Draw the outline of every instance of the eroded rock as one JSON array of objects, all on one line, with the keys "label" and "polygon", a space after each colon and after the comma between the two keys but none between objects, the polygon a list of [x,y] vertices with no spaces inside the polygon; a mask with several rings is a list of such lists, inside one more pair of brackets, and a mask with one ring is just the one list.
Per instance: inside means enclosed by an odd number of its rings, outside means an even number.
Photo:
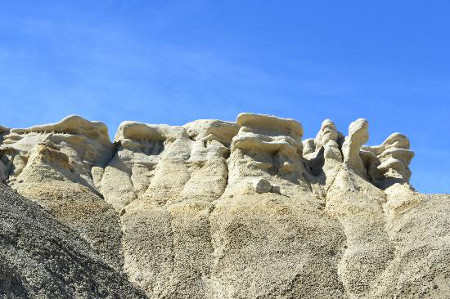
[{"label": "eroded rock", "polygon": [[231,143],[232,138],[238,133],[239,129],[238,125],[234,123],[230,122],[226,122],[218,120],[202,119],[187,124],[183,126],[186,130],[191,139],[197,140],[201,140],[205,142],[215,140],[228,147]]},{"label": "eroded rock", "polygon": [[[198,120],[182,126],[156,125],[133,122],[122,123],[112,144],[103,124],[72,116],[56,124],[20,129],[0,129],[0,168],[7,183],[20,193],[38,202],[58,221],[72,228],[85,244],[91,262],[95,258],[113,273],[125,272],[131,284],[143,290],[148,298],[420,298],[445,298],[448,293],[448,249],[450,245],[446,220],[450,214],[446,206],[450,200],[448,196],[426,196],[416,193],[409,184],[410,171],[408,166],[413,156],[408,139],[399,133],[392,134],[380,146],[363,146],[368,140],[367,120],[360,119],[352,123],[345,138],[331,120],[324,120],[315,138],[302,141],[303,127],[298,121],[267,115],[244,113],[238,116],[235,123],[216,120]],[[19,277],[28,267],[25,262],[17,272],[9,261],[0,273],[10,283],[26,281]],[[85,290],[78,293],[85,297],[99,297],[97,290]],[[8,249],[7,258],[12,260],[23,253]],[[70,251],[70,261],[83,259],[76,251]],[[19,285],[14,291],[8,286],[10,294],[19,295],[24,290]],[[5,225],[7,240],[15,240],[12,231]],[[104,277],[103,265],[94,272]],[[39,270],[42,277],[50,277],[46,271]],[[47,265],[44,261],[37,261],[36,267]],[[61,256],[67,254],[56,249],[55,254]],[[22,277],[32,278],[31,271]]]},{"label": "eroded rock", "polygon": [[360,157],[360,150],[363,144],[367,142],[369,138],[368,131],[368,124],[367,120],[361,118],[351,123],[348,130],[348,136],[345,137],[345,140],[342,146],[342,151],[344,160],[344,164],[348,166],[348,168],[352,170],[357,174],[363,177],[366,177],[366,169]]},{"label": "eroded rock", "polygon": [[[209,264],[211,248],[208,216],[213,206],[211,202],[219,198],[225,190],[228,174],[226,159],[229,155],[229,146],[238,129],[237,124],[215,120],[200,120],[181,127],[125,122],[121,124],[115,138],[116,152],[113,159],[106,168],[99,186],[107,202],[111,203],[120,214],[123,232],[123,242],[125,263],[124,268],[131,281],[141,287],[152,297],[179,297],[184,291],[199,298],[205,297],[208,290],[206,278],[210,272]],[[177,242],[178,246],[173,246],[173,242]]]},{"label": "eroded rock", "polygon": [[122,266],[121,243],[121,231],[118,217],[112,208],[103,199],[101,194],[95,187],[93,178],[92,169],[105,166],[112,154],[112,145],[109,139],[107,128],[103,123],[88,121],[78,116],[69,116],[58,123],[33,127],[25,129],[11,129],[3,136],[3,140],[0,146],[0,155],[3,162],[8,184],[15,189],[22,195],[33,199],[51,212],[57,219],[78,231],[104,258],[112,266],[120,270]]},{"label": "eroded rock", "polygon": [[414,152],[409,149],[410,147],[409,139],[405,136],[399,133],[394,133],[387,138],[380,146],[369,146],[363,147],[361,154],[364,157],[366,166],[368,168],[370,177],[375,184],[380,187],[385,188],[394,183],[408,183],[411,175],[409,167],[410,162],[414,156]]},{"label": "eroded rock", "polygon": [[252,185],[252,178],[256,177],[265,179],[283,189],[283,185],[288,188],[292,187],[292,183],[302,186],[305,190],[310,188],[309,184],[304,177],[305,170],[302,160],[302,145],[301,138],[303,133],[303,129],[300,123],[292,119],[275,118],[275,116],[243,113],[238,115],[236,122],[240,127],[239,133],[233,138],[231,145],[231,155],[228,163],[229,173],[229,183],[227,191],[227,195],[250,192],[249,185]]},{"label": "eroded rock", "polygon": [[146,298],[144,292],[133,286],[121,272],[116,269],[110,267],[94,248],[76,231],[62,224],[53,216],[37,204],[21,196],[0,182],[0,298]]}]

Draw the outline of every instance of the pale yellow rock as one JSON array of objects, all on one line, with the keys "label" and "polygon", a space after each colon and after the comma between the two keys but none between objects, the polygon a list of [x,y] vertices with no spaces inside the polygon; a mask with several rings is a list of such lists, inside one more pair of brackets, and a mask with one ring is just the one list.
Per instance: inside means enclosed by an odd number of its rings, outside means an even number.
[{"label": "pale yellow rock", "polygon": [[248,298],[448,298],[450,279],[450,195],[420,195],[409,184],[409,163],[414,155],[406,136],[395,132],[379,146],[363,146],[368,140],[368,122],[361,118],[351,124],[346,138],[331,120],[324,120],[315,137],[302,141],[303,127],[298,121],[268,115],[241,113],[235,122],[212,120],[198,120],[182,126],[154,125],[127,121],[121,124],[112,144],[103,124],[71,116],[57,124],[40,126],[27,129],[5,129],[1,135],[0,157],[3,180],[20,193],[39,202],[62,222],[75,228],[109,264],[123,271],[135,286],[142,289],[149,298],[202,298],[215,299]]},{"label": "pale yellow rock", "polygon": [[280,118],[275,116],[269,115],[258,114],[248,113],[242,113],[237,116],[236,122],[238,126],[252,128],[256,130],[260,130],[266,134],[272,132],[277,133],[283,135],[289,136],[299,141],[303,135],[303,128],[301,124],[297,121],[293,119],[289,118]]},{"label": "pale yellow rock", "polygon": [[122,265],[122,260],[120,240],[121,231],[118,217],[110,206],[103,200],[101,195],[94,185],[93,177],[91,170],[96,167],[105,167],[112,154],[112,145],[109,139],[107,128],[103,123],[88,121],[78,116],[69,116],[58,123],[33,127],[25,129],[12,129],[4,135],[0,150],[1,160],[5,163],[4,167],[8,175],[7,183],[22,195],[35,200],[59,219],[63,223],[70,226],[80,233],[105,259],[112,266],[120,269]]},{"label": "pale yellow rock", "polygon": [[359,175],[365,177],[367,171],[360,157],[360,150],[363,144],[367,142],[369,138],[368,131],[368,124],[367,120],[363,119],[358,119],[350,124],[348,131],[348,136],[344,137],[346,138],[342,147],[342,151],[344,158],[344,164],[350,169]]},{"label": "pale yellow rock", "polygon": [[321,124],[321,128],[314,139],[310,139],[303,144],[307,144],[307,150],[303,152],[303,156],[309,161],[307,163],[309,171],[316,178],[310,178],[310,181],[314,183],[313,187],[320,196],[324,196],[326,191],[334,180],[342,164],[343,157],[341,148],[344,138],[342,133],[338,132],[336,126],[331,120],[327,119]]},{"label": "pale yellow rock", "polygon": [[217,120],[202,119],[187,124],[183,126],[186,130],[191,139],[200,140],[206,141],[215,140],[229,147],[232,138],[236,135],[240,127],[234,123]]},{"label": "pale yellow rock", "polygon": [[387,138],[380,146],[367,146],[363,147],[361,153],[369,173],[369,175],[374,183],[381,188],[386,188],[395,183],[404,183],[409,181],[411,174],[409,167],[410,162],[414,156],[414,152],[410,150],[410,146],[409,139],[405,136],[399,133],[394,133]]}]

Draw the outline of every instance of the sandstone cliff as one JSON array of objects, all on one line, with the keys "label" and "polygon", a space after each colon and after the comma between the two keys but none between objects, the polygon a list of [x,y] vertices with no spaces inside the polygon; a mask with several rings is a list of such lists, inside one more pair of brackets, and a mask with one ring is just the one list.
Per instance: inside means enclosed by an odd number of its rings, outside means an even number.
[{"label": "sandstone cliff", "polygon": [[[409,164],[414,155],[407,137],[399,133],[391,134],[380,146],[365,146],[369,138],[367,120],[359,119],[351,123],[346,134],[339,132],[332,120],[325,120],[315,138],[303,140],[303,127],[298,121],[266,115],[242,113],[234,123],[215,120],[198,120],[182,126],[156,125],[132,122],[122,122],[112,143],[104,123],[89,121],[77,116],[69,116],[58,123],[22,129],[0,128],[0,179],[27,199],[21,197],[8,190],[2,192],[2,225],[0,254],[4,264],[0,273],[0,293],[9,298],[32,298],[39,280],[44,299],[52,293],[51,285],[61,285],[53,297],[98,298],[98,289],[107,290],[104,296],[114,298],[138,298],[144,294],[150,298],[448,298],[450,285],[450,195],[421,195],[409,185]],[[66,259],[83,275],[72,272],[57,274],[68,266],[60,261]],[[44,242],[46,237],[64,243],[66,250],[53,250],[52,241]],[[16,203],[31,200],[38,204],[26,203],[28,212],[22,215]],[[85,278],[93,285],[91,293],[85,286]],[[52,255],[44,254],[45,249],[54,251]],[[35,217],[44,217],[50,221],[41,221]],[[48,270],[34,272],[34,267]],[[21,215],[10,219],[10,213]]]}]

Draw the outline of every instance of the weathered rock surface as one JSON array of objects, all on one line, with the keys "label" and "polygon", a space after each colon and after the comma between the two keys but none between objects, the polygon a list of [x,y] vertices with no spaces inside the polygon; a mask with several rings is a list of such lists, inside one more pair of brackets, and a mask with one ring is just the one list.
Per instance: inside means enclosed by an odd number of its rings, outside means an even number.
[{"label": "weathered rock surface", "polygon": [[[266,115],[242,113],[235,123],[216,120],[198,120],[182,126],[154,125],[127,121],[121,124],[112,143],[104,124],[71,116],[56,124],[20,129],[0,128],[0,178],[22,195],[37,202],[62,226],[66,225],[87,248],[114,276],[123,271],[131,284],[145,292],[147,298],[447,298],[450,288],[450,195],[425,195],[415,192],[408,182],[411,174],[408,166],[413,156],[407,137],[395,132],[379,146],[363,145],[369,140],[367,120],[360,119],[350,124],[347,137],[342,134],[331,120],[325,120],[315,138],[302,141],[303,129],[299,121]],[[4,294],[27,297],[12,277]],[[98,297],[92,290],[83,297]],[[57,259],[68,253],[56,252]],[[45,258],[36,263],[46,264]],[[71,255],[75,263],[79,257]]]},{"label": "weathered rock surface", "polygon": [[26,129],[11,129],[4,134],[0,149],[4,172],[7,177],[6,182],[24,196],[36,201],[53,214],[56,218],[79,232],[104,258],[109,264],[117,269],[121,269],[123,263],[121,249],[121,229],[118,216],[94,186],[95,174],[95,169],[105,167],[110,159],[113,147],[109,139],[107,128],[103,123],[95,122],[90,122],[78,116],[69,116],[58,123],[33,127]]},{"label": "weathered rock surface", "polygon": [[123,274],[108,266],[105,262],[79,234],[75,231],[57,221],[52,215],[43,209],[37,204],[19,195],[4,184],[0,182],[0,298],[145,298],[145,294],[129,282]]}]

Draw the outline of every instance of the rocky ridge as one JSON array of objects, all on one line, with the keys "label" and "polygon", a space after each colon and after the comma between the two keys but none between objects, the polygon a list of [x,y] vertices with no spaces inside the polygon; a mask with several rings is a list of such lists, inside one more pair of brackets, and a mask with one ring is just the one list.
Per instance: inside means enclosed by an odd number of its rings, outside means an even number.
[{"label": "rocky ridge", "polygon": [[[144,292],[150,298],[445,298],[449,291],[450,259],[450,195],[422,195],[411,188],[409,164],[414,155],[407,137],[399,133],[391,134],[380,146],[365,146],[369,138],[367,120],[359,119],[351,123],[345,137],[331,120],[325,120],[315,138],[303,140],[303,127],[298,121],[266,115],[243,113],[233,122],[214,120],[198,120],[182,126],[155,125],[123,121],[111,143],[105,124],[70,115],[59,123],[22,129],[0,128],[0,179],[21,195],[39,204],[58,224],[70,229],[111,272],[126,276],[130,284]],[[26,286],[25,274],[15,280]]]}]

